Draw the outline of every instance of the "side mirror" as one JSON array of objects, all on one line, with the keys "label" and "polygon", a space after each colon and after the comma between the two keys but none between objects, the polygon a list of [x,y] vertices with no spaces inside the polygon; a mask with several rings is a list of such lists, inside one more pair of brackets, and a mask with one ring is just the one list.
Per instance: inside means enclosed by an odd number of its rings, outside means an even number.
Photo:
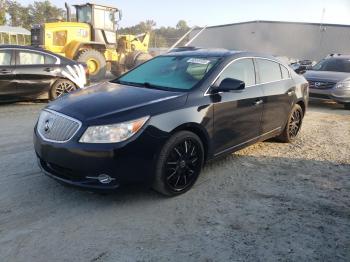
[{"label": "side mirror", "polygon": [[216,90],[218,91],[216,92],[227,92],[235,90],[241,90],[245,89],[245,82],[243,82],[243,81],[231,78],[224,78],[226,79],[222,80],[220,84]]}]

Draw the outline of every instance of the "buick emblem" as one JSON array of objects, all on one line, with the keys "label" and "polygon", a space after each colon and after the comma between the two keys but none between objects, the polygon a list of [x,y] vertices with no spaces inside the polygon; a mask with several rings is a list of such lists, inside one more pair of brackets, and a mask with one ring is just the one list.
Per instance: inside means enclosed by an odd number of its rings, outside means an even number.
[{"label": "buick emblem", "polygon": [[47,119],[44,124],[44,129],[45,133],[49,133],[50,131],[50,121],[51,120]]},{"label": "buick emblem", "polygon": [[315,84],[315,87],[320,87],[322,83],[318,82],[315,82],[314,86]]}]

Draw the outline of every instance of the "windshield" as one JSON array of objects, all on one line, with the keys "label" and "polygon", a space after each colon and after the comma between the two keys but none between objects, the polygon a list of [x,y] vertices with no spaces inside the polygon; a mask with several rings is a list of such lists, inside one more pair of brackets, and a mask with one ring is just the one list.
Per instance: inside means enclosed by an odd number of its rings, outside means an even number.
[{"label": "windshield", "polygon": [[195,86],[200,81],[201,81],[211,68],[218,62],[219,58],[213,57],[200,57],[178,56],[159,56],[145,63],[112,82],[130,85],[142,86],[151,88],[170,89],[176,89],[189,90]]},{"label": "windshield", "polygon": [[91,6],[80,6],[82,7],[77,7],[77,21],[83,23],[92,23],[92,13]]},{"label": "windshield", "polygon": [[313,67],[312,70],[321,71],[325,71],[344,72],[350,72],[350,60],[348,59],[342,59],[333,58],[329,59],[326,59],[322,60]]}]

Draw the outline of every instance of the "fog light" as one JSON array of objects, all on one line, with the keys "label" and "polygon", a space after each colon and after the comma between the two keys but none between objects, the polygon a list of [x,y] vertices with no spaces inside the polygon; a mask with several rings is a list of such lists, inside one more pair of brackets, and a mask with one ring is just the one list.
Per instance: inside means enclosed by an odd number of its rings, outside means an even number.
[{"label": "fog light", "polygon": [[108,184],[115,180],[115,178],[113,178],[106,174],[100,174],[99,176],[95,177],[87,177],[85,178],[91,179],[95,179],[99,181],[100,183],[104,184]]}]

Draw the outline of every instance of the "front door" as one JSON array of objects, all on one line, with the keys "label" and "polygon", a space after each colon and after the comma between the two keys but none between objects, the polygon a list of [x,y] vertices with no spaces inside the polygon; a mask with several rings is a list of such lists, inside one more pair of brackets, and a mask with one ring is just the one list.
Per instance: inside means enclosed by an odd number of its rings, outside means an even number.
[{"label": "front door", "polygon": [[235,148],[255,139],[260,135],[261,121],[263,110],[262,98],[263,93],[260,87],[256,85],[256,78],[255,67],[252,59],[248,58],[244,58],[233,62],[223,71],[212,88],[218,87],[224,78],[234,78],[245,82],[246,87],[245,89],[211,95],[214,102],[214,150],[216,155]]},{"label": "front door", "polygon": [[56,78],[56,70],[58,65],[55,64],[57,60],[54,56],[44,54],[44,53],[26,50],[21,50],[17,50],[16,68],[15,72],[17,76],[16,81],[17,89],[19,94],[24,97],[30,97],[38,95],[44,92],[48,92],[51,86]]},{"label": "front door", "polygon": [[16,88],[14,80],[14,67],[15,69],[13,50],[11,49],[5,49],[1,50],[0,48],[0,99],[13,98],[14,95],[15,97],[16,92]]}]

